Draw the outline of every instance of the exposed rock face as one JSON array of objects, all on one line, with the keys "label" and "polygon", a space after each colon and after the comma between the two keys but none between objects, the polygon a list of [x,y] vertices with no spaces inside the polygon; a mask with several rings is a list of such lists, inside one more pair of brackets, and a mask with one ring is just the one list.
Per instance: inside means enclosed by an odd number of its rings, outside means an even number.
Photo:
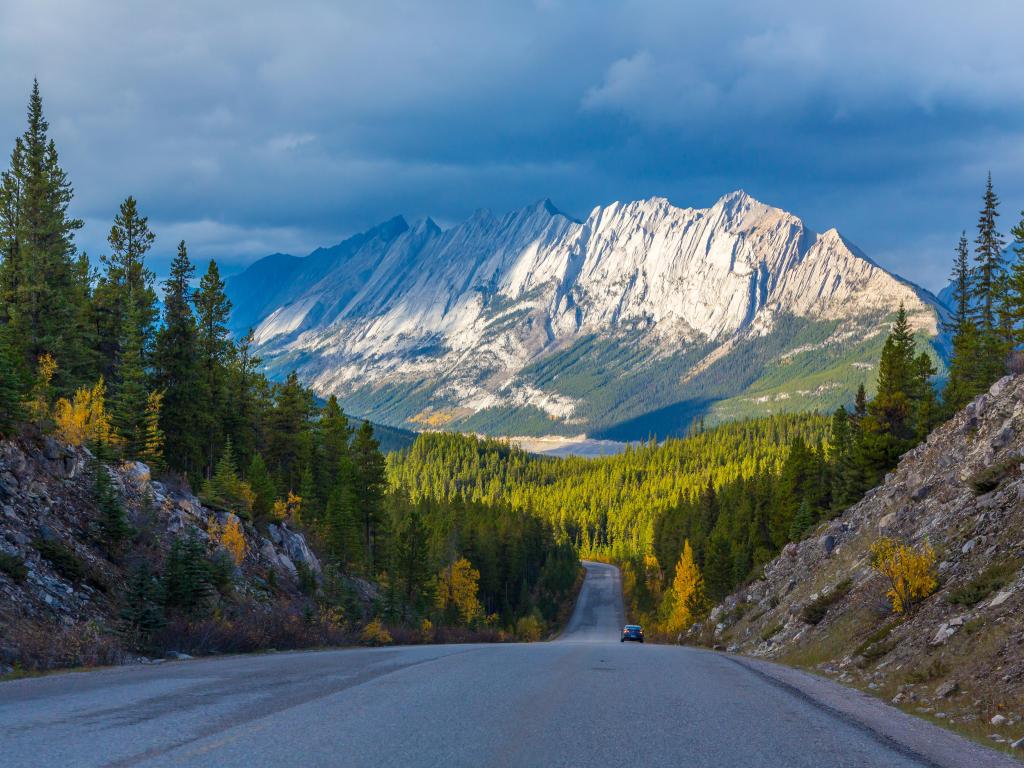
[{"label": "exposed rock face", "polygon": [[[428,220],[412,228],[397,219],[332,249],[315,252],[305,259],[271,256],[227,284],[237,308],[236,332],[256,324],[255,338],[266,362],[294,367],[319,391],[354,399],[359,411],[387,423],[473,423],[472,416],[497,409],[538,409],[557,427],[584,430],[609,415],[593,407],[586,392],[531,367],[558,358],[557,371],[592,375],[606,370],[648,368],[648,380],[666,376],[680,397],[679,381],[712,380],[730,355],[743,355],[743,342],[774,337],[781,360],[823,350],[845,350],[881,331],[880,319],[905,303],[915,327],[932,336],[937,333],[937,310],[932,296],[875,265],[833,229],[821,234],[810,231],[799,218],[736,191],[706,209],[679,208],[660,198],[596,207],[584,221],[574,221],[546,201],[498,218],[485,210],[445,232]],[[604,342],[599,361],[582,354],[596,338]],[[734,396],[751,382],[731,381],[721,392]],[[794,330],[818,322],[821,338]],[[843,355],[819,355],[828,367]],[[476,427],[502,427],[477,418]],[[637,392],[622,392],[627,405]],[[834,393],[838,403],[852,393]],[[372,394],[384,387],[387,397]]]},{"label": "exposed rock face", "polygon": [[[24,576],[18,579],[0,568],[0,648],[3,624],[20,620],[56,621],[68,625],[91,620],[110,627],[116,623],[114,601],[126,582],[125,564],[107,556],[100,543],[99,513],[92,501],[92,482],[88,470],[90,456],[86,450],[67,447],[48,437],[36,444],[31,441],[0,441],[0,552],[23,564]],[[211,512],[191,493],[171,489],[152,479],[148,466],[135,462],[112,468],[112,480],[133,525],[151,537],[149,555],[158,559],[165,555],[175,537],[196,536],[207,541],[210,519],[226,524],[228,514]],[[270,527],[279,533],[269,539],[260,535],[249,522],[242,525],[248,550],[237,574],[236,587],[243,595],[257,593],[257,580],[276,570],[282,589],[295,588],[296,561],[304,562],[314,574],[321,572],[320,564],[301,533],[289,530],[286,524]],[[85,570],[80,579],[70,579],[39,553],[39,541],[51,542],[70,551]]]},{"label": "exposed rock face", "polygon": [[[933,711],[936,706],[954,723],[988,722],[998,708],[1008,727],[1024,731],[1024,611],[1024,376],[1004,378],[931,435],[926,442],[903,456],[899,466],[857,504],[798,544],[790,544],[765,569],[764,578],[730,596],[692,636],[742,653],[792,661],[873,690],[900,703]],[[869,546],[883,535],[918,546],[928,542],[937,552],[940,588],[900,622],[892,616],[882,579],[870,567]],[[802,619],[803,608],[847,580],[853,582],[850,591],[831,606],[821,622],[813,626]]]}]

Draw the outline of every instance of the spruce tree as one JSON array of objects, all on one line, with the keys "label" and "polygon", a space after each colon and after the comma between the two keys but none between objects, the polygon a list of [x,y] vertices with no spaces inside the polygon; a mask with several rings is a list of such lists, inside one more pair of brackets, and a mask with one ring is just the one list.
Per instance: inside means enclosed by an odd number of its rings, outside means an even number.
[{"label": "spruce tree", "polygon": [[721,601],[732,591],[734,584],[732,576],[732,553],[728,537],[723,533],[716,533],[710,538],[705,556],[705,563],[703,571],[706,594],[715,602]]},{"label": "spruce tree", "polygon": [[197,320],[197,342],[200,376],[201,409],[199,419],[204,458],[209,469],[214,466],[217,451],[222,439],[222,418],[225,408],[226,367],[231,344],[227,325],[232,305],[224,292],[224,284],[215,261],[211,260],[194,297]]},{"label": "spruce tree", "polygon": [[253,456],[246,473],[246,479],[254,495],[253,510],[254,517],[258,520],[266,520],[270,515],[277,493],[271,476],[261,455],[257,453]]},{"label": "spruce tree", "polygon": [[197,402],[198,368],[195,320],[191,306],[191,281],[194,274],[194,267],[189,259],[185,242],[181,241],[170,269],[170,276],[164,283],[164,310],[162,327],[157,333],[154,358],[154,379],[157,389],[164,394],[160,415],[160,428],[164,435],[166,464],[176,470],[188,473],[197,470],[203,465],[197,439],[197,426],[201,404]]},{"label": "spruce tree", "polygon": [[374,551],[384,533],[385,518],[383,512],[383,500],[386,487],[385,460],[379,449],[379,444],[373,435],[372,425],[368,421],[364,421],[356,433],[352,443],[352,454],[354,467],[355,491],[362,528],[365,551],[365,563],[368,573],[373,573],[374,563]]},{"label": "spruce tree", "polygon": [[282,492],[298,489],[303,468],[302,459],[309,429],[313,406],[311,395],[300,383],[296,372],[292,371],[283,383],[275,387],[274,405],[267,417],[266,449],[264,457]]},{"label": "spruce tree", "polygon": [[146,266],[145,258],[155,239],[148,225],[148,218],[141,215],[135,199],[130,196],[121,203],[108,237],[111,253],[100,257],[103,270],[96,287],[93,302],[93,314],[97,332],[99,351],[104,366],[103,373],[109,377],[116,370],[124,341],[134,335],[138,337],[143,359],[151,353],[157,315],[157,298],[153,285],[156,275]]},{"label": "spruce tree", "polygon": [[103,446],[97,446],[90,468],[93,482],[93,499],[100,513],[99,523],[104,542],[109,552],[115,554],[119,552],[124,544],[135,532],[129,522],[123,505],[114,488],[107,468],[104,464],[105,450]]},{"label": "spruce tree", "polygon": [[112,413],[115,430],[123,441],[126,456],[134,458],[139,457],[146,449],[146,413],[149,397],[146,372],[143,359],[143,348],[142,327],[135,307],[130,306],[123,328],[125,335],[121,343],[116,368],[115,388],[112,399]]},{"label": "spruce tree", "polygon": [[154,637],[166,624],[163,607],[164,596],[160,584],[146,561],[142,561],[130,571],[129,577],[120,614],[125,632],[138,650],[149,651]]},{"label": "spruce tree", "polygon": [[402,604],[401,619],[405,622],[409,617],[409,609],[417,613],[424,611],[433,601],[432,587],[432,569],[429,555],[429,532],[420,512],[415,506],[411,505],[407,497],[403,495],[396,502],[403,508],[399,516],[399,526],[395,536],[394,573],[402,591]]},{"label": "spruce tree", "polygon": [[28,125],[24,134],[15,141],[9,169],[0,176],[0,325],[10,324],[12,332],[11,339],[24,363],[31,365],[42,355],[51,354],[59,363],[54,385],[59,394],[68,395],[91,376],[86,326],[86,311],[89,293],[88,274],[76,256],[73,233],[84,225],[67,214],[74,192],[59,161],[55,144],[48,136],[49,125],[44,116],[38,81],[34,81],[28,108]]},{"label": "spruce tree", "polygon": [[962,233],[956,249],[956,257],[952,274],[954,315],[951,322],[947,323],[946,330],[952,333],[952,347],[949,365],[949,376],[944,393],[944,405],[948,415],[958,411],[979,391],[978,356],[978,330],[971,306],[973,290],[966,235]]},{"label": "spruce tree", "polygon": [[983,198],[983,207],[979,215],[975,254],[976,265],[974,283],[975,303],[975,315],[979,338],[976,368],[980,375],[978,386],[984,388],[1001,376],[1005,368],[1005,359],[1008,348],[1005,338],[1005,329],[1000,323],[1000,319],[1004,314],[1001,309],[1001,301],[1005,299],[1006,283],[1003,250],[1005,243],[997,228],[998,208],[999,201],[993,189],[990,172]]},{"label": "spruce tree", "polygon": [[188,618],[195,618],[203,616],[209,611],[211,601],[215,593],[213,581],[212,569],[203,544],[193,536],[175,539],[166,559],[162,581],[162,588],[165,607]]}]

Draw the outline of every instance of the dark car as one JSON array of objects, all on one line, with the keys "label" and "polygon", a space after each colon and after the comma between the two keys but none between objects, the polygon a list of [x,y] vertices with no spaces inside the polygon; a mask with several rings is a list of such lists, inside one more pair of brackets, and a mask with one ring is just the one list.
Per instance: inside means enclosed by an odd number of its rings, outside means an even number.
[{"label": "dark car", "polygon": [[641,626],[637,625],[626,625],[622,631],[620,642],[633,641],[644,642],[644,634]]}]

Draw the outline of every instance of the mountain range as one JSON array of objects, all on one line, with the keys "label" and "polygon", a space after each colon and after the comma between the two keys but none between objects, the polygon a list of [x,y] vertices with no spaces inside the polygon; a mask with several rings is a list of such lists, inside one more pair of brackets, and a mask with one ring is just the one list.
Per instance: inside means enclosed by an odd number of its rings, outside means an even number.
[{"label": "mountain range", "polygon": [[235,334],[253,329],[256,346],[271,375],[281,376],[293,369],[320,394],[336,394],[348,410],[384,424],[412,429],[441,428],[509,435],[580,435],[616,439],[636,439],[680,433],[698,417],[717,420],[782,410],[829,409],[850,401],[859,383],[870,385],[890,319],[902,301],[913,326],[941,364],[941,303],[931,293],[881,268],[834,229],[814,233],[798,217],[737,190],[704,209],[676,207],[662,197],[597,207],[582,221],[560,211],[548,200],[498,216],[484,210],[445,230],[429,219],[412,224],[398,216],[335,246],[300,257],[274,253],[227,280]]}]

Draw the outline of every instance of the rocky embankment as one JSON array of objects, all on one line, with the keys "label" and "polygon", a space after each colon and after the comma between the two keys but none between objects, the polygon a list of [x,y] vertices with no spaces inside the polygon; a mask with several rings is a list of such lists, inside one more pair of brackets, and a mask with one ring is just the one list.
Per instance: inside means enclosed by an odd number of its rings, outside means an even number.
[{"label": "rocky embankment", "polygon": [[[123,638],[122,614],[130,573],[143,561],[157,575],[175,538],[197,537],[212,558],[220,545],[210,531],[227,527],[235,515],[206,508],[191,491],[155,481],[146,465],[137,462],[109,466],[109,473],[132,530],[130,540],[114,551],[103,542],[102,514],[95,501],[92,457],[85,449],[66,446],[49,437],[0,442],[0,675],[17,665],[56,666],[126,661],[134,658]],[[322,566],[303,535],[281,521],[260,527],[238,520],[245,543],[241,557],[211,609],[215,617],[265,615],[269,625],[288,621],[288,610],[294,614],[304,599],[301,582],[318,579]],[[221,621],[221,630],[231,622]]]},{"label": "rocky embankment", "polygon": [[[897,468],[863,500],[798,543],[789,544],[765,569],[765,577],[736,592],[712,611],[709,620],[693,629],[689,638],[743,654],[774,659],[808,668],[881,696],[908,710],[947,724],[986,741],[1024,748],[1024,453],[1024,376],[1006,377],[931,434],[926,442],[903,456]],[[870,546],[882,536],[920,547],[930,545],[937,554],[938,589],[905,616],[893,615],[884,580],[871,567]]]}]

